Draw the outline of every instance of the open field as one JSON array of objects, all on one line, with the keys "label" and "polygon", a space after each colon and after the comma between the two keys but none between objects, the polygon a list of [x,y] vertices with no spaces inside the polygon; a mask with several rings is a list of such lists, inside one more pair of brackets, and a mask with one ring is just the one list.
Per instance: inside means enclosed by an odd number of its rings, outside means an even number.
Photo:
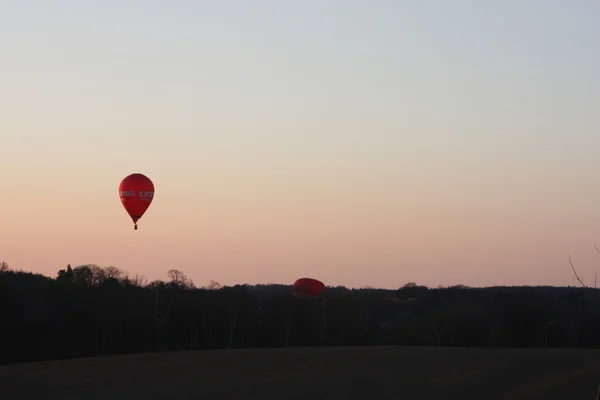
[{"label": "open field", "polygon": [[399,347],[346,347],[342,348],[309,348],[211,351],[129,355],[0,366],[0,398],[4,400],[34,398],[41,395],[43,399],[247,399],[394,399],[398,400],[453,399],[528,399],[594,400],[600,380],[600,357],[592,350],[530,349],[474,349]]}]

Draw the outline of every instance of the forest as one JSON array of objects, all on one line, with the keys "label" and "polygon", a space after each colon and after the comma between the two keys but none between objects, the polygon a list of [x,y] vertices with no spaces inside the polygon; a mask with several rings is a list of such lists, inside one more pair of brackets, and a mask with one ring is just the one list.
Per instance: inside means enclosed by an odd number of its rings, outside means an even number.
[{"label": "forest", "polygon": [[182,271],[172,269],[167,272],[168,279],[149,282],[138,274],[132,277],[117,268],[82,265],[58,270],[56,278],[12,269],[2,262],[0,273],[0,364],[134,353],[213,349],[318,346],[404,345],[479,347],[600,348],[600,290],[584,287],[523,286],[472,288],[465,286],[430,288],[409,281],[396,290],[372,289],[348,289],[342,286],[327,287],[319,298],[295,298],[291,286],[274,284],[222,286],[215,282],[199,289]]}]

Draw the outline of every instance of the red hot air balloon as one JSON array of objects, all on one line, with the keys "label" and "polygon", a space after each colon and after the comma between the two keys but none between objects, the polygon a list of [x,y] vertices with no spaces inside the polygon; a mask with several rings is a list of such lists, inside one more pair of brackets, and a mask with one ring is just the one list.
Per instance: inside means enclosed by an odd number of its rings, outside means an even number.
[{"label": "red hot air balloon", "polygon": [[122,180],[119,187],[119,196],[122,204],[134,223],[134,229],[137,230],[137,222],[144,214],[150,205],[154,197],[154,186],[152,181],[147,177],[140,173],[133,173]]},{"label": "red hot air balloon", "polygon": [[320,281],[315,279],[309,278],[300,278],[294,282],[293,287],[293,292],[294,296],[298,297],[302,297],[306,296],[311,298],[319,296],[324,289],[325,289],[325,285]]}]

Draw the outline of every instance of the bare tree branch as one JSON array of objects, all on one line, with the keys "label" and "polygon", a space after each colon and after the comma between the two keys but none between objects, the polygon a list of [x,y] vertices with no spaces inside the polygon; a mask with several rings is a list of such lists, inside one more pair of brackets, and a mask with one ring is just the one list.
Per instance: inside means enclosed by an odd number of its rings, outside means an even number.
[{"label": "bare tree branch", "polygon": [[574,273],[575,277],[584,288],[587,288],[587,286],[586,286],[578,275],[573,264],[572,259],[571,261],[571,257],[569,254],[569,262]]},{"label": "bare tree branch", "polygon": [[[596,272],[595,277],[594,284],[594,288],[597,288],[597,275],[598,275]],[[595,244],[594,246],[595,250],[600,254],[600,250]]]},{"label": "bare tree branch", "polygon": [[[587,287],[580,278],[577,273],[574,266],[570,255],[569,256],[569,262],[570,264],[576,279],[577,279],[584,288],[588,288]],[[600,400],[600,387],[599,385],[596,400]],[[600,254],[600,250],[595,244],[594,247],[599,254]],[[596,288],[596,284],[597,274],[596,272],[594,284],[594,288]],[[600,355],[600,351],[595,351],[595,355],[596,353],[599,357]]]}]

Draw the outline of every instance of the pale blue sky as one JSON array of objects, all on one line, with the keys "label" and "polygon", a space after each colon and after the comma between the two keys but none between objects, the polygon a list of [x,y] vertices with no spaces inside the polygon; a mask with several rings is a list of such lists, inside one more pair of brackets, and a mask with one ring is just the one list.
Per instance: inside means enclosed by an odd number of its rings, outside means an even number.
[{"label": "pale blue sky", "polygon": [[[595,261],[592,245],[598,236],[599,205],[600,95],[600,3],[596,1],[391,1],[273,1],[12,1],[0,4],[0,179],[4,184],[7,205],[0,214],[10,232],[0,233],[0,257],[17,266],[50,274],[67,262],[111,264],[155,278],[163,275],[165,260],[186,265],[185,272],[199,283],[214,279],[231,284],[243,281],[293,281],[296,276],[313,275],[336,284],[396,287],[410,280],[431,284],[571,283],[565,254],[579,251],[583,261]],[[157,196],[135,235],[115,236],[116,231],[130,228],[116,197],[118,181],[131,172],[146,172],[156,183]],[[152,243],[179,243],[154,254],[133,256],[126,251],[130,239],[143,248],[142,234],[152,235]],[[74,253],[55,230],[63,233],[92,244]],[[308,232],[329,232],[329,241],[285,236],[304,229]],[[25,248],[23,234],[31,243],[53,243],[33,253]],[[82,224],[95,227],[86,239],[77,236]],[[432,254],[429,246],[449,245],[444,254]],[[488,265],[484,277],[472,275],[484,262]],[[42,189],[47,199],[43,205],[35,204]],[[362,237],[345,238],[344,233],[362,231]],[[362,255],[348,255],[361,242]],[[471,260],[474,245],[481,254]]]}]

